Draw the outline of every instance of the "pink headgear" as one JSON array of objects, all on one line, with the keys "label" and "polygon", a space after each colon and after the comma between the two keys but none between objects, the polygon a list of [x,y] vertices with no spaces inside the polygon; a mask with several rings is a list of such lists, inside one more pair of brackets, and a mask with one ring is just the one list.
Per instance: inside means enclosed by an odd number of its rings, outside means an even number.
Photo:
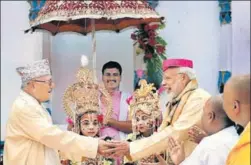
[{"label": "pink headgear", "polygon": [[163,63],[163,71],[165,71],[170,67],[186,67],[193,68],[193,61],[186,59],[166,59],[168,60],[164,60]]}]

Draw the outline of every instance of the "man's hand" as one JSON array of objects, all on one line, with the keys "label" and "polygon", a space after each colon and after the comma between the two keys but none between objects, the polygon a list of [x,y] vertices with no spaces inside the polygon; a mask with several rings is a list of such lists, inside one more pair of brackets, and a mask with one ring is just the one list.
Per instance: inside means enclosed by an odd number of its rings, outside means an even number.
[{"label": "man's hand", "polygon": [[183,143],[182,141],[181,145],[178,141],[171,137],[169,137],[168,142],[168,149],[170,156],[172,160],[175,165],[179,165],[185,158],[185,153]]},{"label": "man's hand", "polygon": [[202,139],[208,135],[202,130],[202,129],[195,125],[196,126],[194,126],[190,129],[188,133],[189,135],[189,137],[191,140],[192,141],[199,144]]},{"label": "man's hand", "polygon": [[109,155],[109,157],[114,158],[118,157],[122,157],[126,155],[129,155],[130,153],[130,151],[129,142],[125,141],[111,141],[110,143],[112,144],[110,145],[111,147],[110,149],[104,150],[104,154],[107,155]]},{"label": "man's hand", "polygon": [[115,146],[113,143],[104,141],[105,140],[99,139],[98,150],[98,154],[99,154],[105,157],[109,157],[109,154],[110,156],[113,152],[113,150],[112,150]]},{"label": "man's hand", "polygon": [[157,154],[156,153],[157,160],[158,158],[159,164],[157,165],[167,165],[167,163],[161,155]]},{"label": "man's hand", "polygon": [[64,165],[70,165],[70,161],[68,160],[61,160],[61,164]]}]

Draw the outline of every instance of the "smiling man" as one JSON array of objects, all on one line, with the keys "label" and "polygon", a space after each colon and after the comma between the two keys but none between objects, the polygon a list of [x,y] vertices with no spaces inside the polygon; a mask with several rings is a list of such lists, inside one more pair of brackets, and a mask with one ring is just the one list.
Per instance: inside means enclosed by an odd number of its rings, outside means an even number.
[{"label": "smiling man", "polygon": [[[172,98],[167,104],[166,110],[163,117],[163,120],[158,132],[147,138],[132,142],[130,144],[126,142],[117,142],[115,148],[111,149],[114,153],[113,156],[123,155],[127,155],[128,159],[134,161],[146,157],[159,151],[163,151],[167,149],[168,139],[169,136],[173,136],[180,141],[185,141],[184,143],[186,155],[187,157],[192,152],[196,145],[188,139],[188,130],[194,125],[200,121],[203,112],[203,108],[205,103],[210,96],[210,94],[203,89],[199,88],[196,76],[194,72],[193,65],[193,61],[186,59],[168,59],[163,62],[163,85],[167,92]],[[168,159],[168,163],[172,163],[169,157]]]},{"label": "smiling man", "polygon": [[[132,130],[131,121],[128,121],[128,105],[126,101],[127,98],[130,97],[130,94],[119,90],[120,83],[121,81],[122,69],[121,65],[117,62],[113,61],[110,61],[103,65],[102,72],[102,79],[105,86],[105,87],[108,91],[112,97],[113,105],[113,111],[112,118],[109,119],[108,122],[107,126],[103,129],[101,131],[101,136],[108,136],[112,137],[117,140],[122,140],[126,138],[126,133],[131,133]],[[106,111],[106,107],[102,105],[102,109],[103,113]]]},{"label": "smiling man", "polygon": [[4,165],[60,165],[58,150],[65,153],[65,156],[70,159],[74,159],[82,156],[90,158],[96,158],[97,153],[102,154],[107,147],[111,147],[108,142],[94,138],[87,137],[78,135],[74,133],[60,130],[57,126],[53,125],[51,117],[48,111],[40,104],[50,99],[49,98],[54,87],[54,82],[53,84],[48,60],[42,60],[17,68],[17,71],[21,77],[22,81],[22,89],[20,94],[14,102],[9,117],[6,128],[7,133],[6,134],[4,150]]}]

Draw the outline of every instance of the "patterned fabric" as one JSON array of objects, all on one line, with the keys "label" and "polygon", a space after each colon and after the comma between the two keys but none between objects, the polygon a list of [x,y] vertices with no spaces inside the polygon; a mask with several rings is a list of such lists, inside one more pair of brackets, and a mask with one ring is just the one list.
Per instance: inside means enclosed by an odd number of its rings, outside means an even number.
[{"label": "patterned fabric", "polygon": [[22,82],[26,82],[35,78],[36,78],[47,75],[51,75],[51,73],[48,59],[44,59],[42,60],[33,62],[33,63],[25,65],[26,66],[16,68],[16,70],[19,74],[21,76]]},{"label": "patterned fabric", "polygon": [[110,30],[118,32],[123,29],[129,27],[133,26],[137,26],[144,23],[147,24],[153,22],[160,22],[163,18],[158,15],[148,4],[148,3],[142,0],[134,1],[130,1],[126,0],[118,1],[113,0],[109,1],[99,1],[95,0],[91,1],[46,1],[44,7],[40,10],[36,19],[30,21],[31,29],[26,31],[38,29],[44,29],[50,31],[54,36],[59,32],[64,32],[68,31],[80,33],[85,35],[93,30],[91,20],[95,19],[95,31],[104,30]]},{"label": "patterned fabric", "polygon": [[231,0],[217,0],[219,1],[219,5],[221,9],[219,19],[222,25],[223,24],[227,24],[231,23],[232,19],[231,12]]},{"label": "patterned fabric", "polygon": [[30,13],[29,12],[29,17],[30,21],[35,19],[38,15],[38,13],[40,10],[44,5],[46,0],[41,0],[39,1],[35,0],[31,0],[33,1],[29,1],[29,2],[31,6]]}]

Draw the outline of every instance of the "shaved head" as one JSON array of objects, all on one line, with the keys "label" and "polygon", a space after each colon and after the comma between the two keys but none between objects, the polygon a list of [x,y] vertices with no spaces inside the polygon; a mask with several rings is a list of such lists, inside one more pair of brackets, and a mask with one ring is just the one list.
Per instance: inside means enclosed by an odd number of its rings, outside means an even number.
[{"label": "shaved head", "polygon": [[212,106],[212,110],[215,114],[226,127],[234,125],[234,122],[230,120],[225,111],[224,112],[223,103],[223,99],[222,95],[216,95],[218,96],[214,96],[209,99],[210,103],[211,101]]},{"label": "shaved head", "polygon": [[229,117],[234,121],[239,124],[245,127],[246,125],[250,120],[250,74],[247,75],[235,76],[231,78],[230,79],[226,84],[223,95],[224,104],[224,108]]},{"label": "shaved head", "polygon": [[223,108],[223,100],[222,95],[216,95],[218,96],[213,96],[210,98],[209,98],[204,107],[204,109],[202,119],[202,126],[205,131],[210,135],[215,133],[227,127],[235,125],[235,123],[229,119],[229,118]]},{"label": "shaved head", "polygon": [[238,100],[243,104],[250,104],[250,73],[249,75],[237,76],[236,76],[231,79],[230,79],[228,83],[230,87],[231,87],[236,98]]}]

